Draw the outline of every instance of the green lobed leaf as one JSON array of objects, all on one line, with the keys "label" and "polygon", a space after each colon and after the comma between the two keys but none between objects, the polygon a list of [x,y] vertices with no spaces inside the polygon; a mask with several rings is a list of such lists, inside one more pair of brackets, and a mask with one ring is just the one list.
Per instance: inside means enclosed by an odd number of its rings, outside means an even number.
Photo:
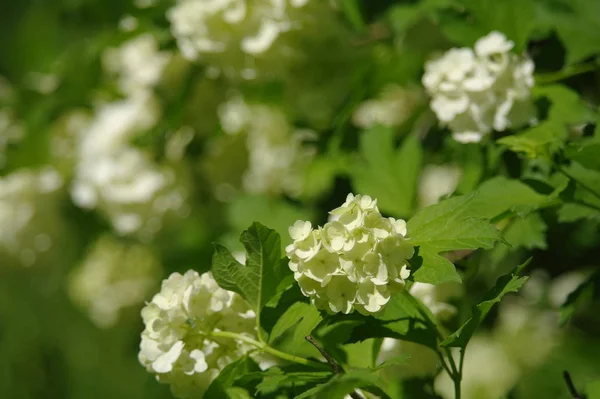
[{"label": "green lobed leaf", "polygon": [[239,293],[250,305],[257,314],[258,320],[262,308],[270,299],[276,295],[278,286],[290,272],[281,260],[281,247],[279,233],[256,222],[241,234],[240,240],[246,249],[246,265],[240,264],[226,248],[216,243],[212,264],[212,273],[216,281],[222,288]]},{"label": "green lobed leaf", "polygon": [[248,373],[255,372],[260,370],[258,366],[250,357],[245,356],[226,366],[212,382],[208,388],[204,395],[204,399],[223,398],[228,397],[228,389],[233,386],[237,378],[242,376]]},{"label": "green lobed leaf", "polygon": [[439,254],[446,251],[475,249],[482,248],[491,248],[501,237],[500,232],[485,218],[479,217],[471,212],[471,206],[478,193],[474,193],[469,195],[451,198],[421,210],[408,223],[408,229],[410,240],[418,249],[411,262],[415,280],[436,285],[449,281],[461,282],[460,277],[451,262]]},{"label": "green lobed leaf", "polygon": [[547,225],[538,213],[531,213],[524,217],[517,217],[510,221],[508,225],[503,231],[503,237],[510,246],[504,244],[500,244],[491,251],[490,256],[493,263],[496,264],[503,259],[509,254],[520,248],[525,248],[529,250],[536,249],[547,249],[546,237]]},{"label": "green lobed leaf", "polygon": [[257,393],[265,395],[275,393],[287,388],[293,388],[297,389],[309,385],[313,385],[317,383],[321,383],[333,376],[331,372],[324,371],[312,372],[285,372],[281,369],[277,367],[273,367],[263,373],[263,378],[256,388]]},{"label": "green lobed leaf", "polygon": [[245,389],[240,387],[230,387],[232,388],[227,388],[226,391],[227,398],[232,399],[252,399],[252,397],[249,392]]},{"label": "green lobed leaf", "polygon": [[[574,203],[569,207],[560,210],[561,220],[574,220],[581,217],[584,217],[597,219],[598,210],[600,209],[600,171],[585,168],[580,164],[576,162],[571,162],[568,166],[562,167],[561,170],[569,179],[575,182],[573,191],[564,195],[565,202],[570,203]],[[578,207],[572,205],[579,205]]]},{"label": "green lobed leaf", "polygon": [[277,321],[270,334],[269,339],[269,343],[271,343],[281,336],[290,328],[295,325],[295,327],[292,340],[294,345],[297,345],[304,341],[304,337],[311,333],[323,319],[319,311],[313,306],[304,302],[297,302],[290,306],[286,311]]},{"label": "green lobed leaf", "polygon": [[586,168],[600,171],[600,140],[593,138],[592,140],[588,140],[568,146],[565,150],[565,156],[569,159],[577,162]]},{"label": "green lobed leaf", "polygon": [[532,90],[533,97],[537,99],[542,98],[547,98],[551,103],[548,113],[547,120],[558,127],[564,127],[568,125],[575,125],[592,121],[596,118],[589,106],[583,101],[577,92],[564,85],[556,84],[551,85],[537,86]]},{"label": "green lobed leaf", "polygon": [[497,140],[498,144],[505,146],[511,151],[524,154],[528,158],[535,159],[540,158],[549,160],[554,152],[561,148],[566,137],[566,132],[563,126],[557,126],[556,124],[546,121],[536,126],[526,130],[522,133],[515,135],[506,136]]},{"label": "green lobed leaf", "polygon": [[324,399],[341,398],[359,388],[365,388],[374,387],[378,388],[385,393],[389,390],[387,383],[377,375],[375,371],[368,369],[356,369],[340,375],[336,375],[327,382],[307,391],[302,394],[295,397],[295,399],[311,398],[318,399]]},{"label": "green lobed leaf", "polygon": [[519,266],[510,273],[501,277],[497,280],[495,285],[486,295],[485,299],[473,308],[472,316],[457,330],[445,339],[440,345],[444,347],[456,347],[465,348],[477,328],[484,319],[495,304],[500,302],[505,295],[509,293],[518,291],[525,283],[529,277],[519,275],[531,261],[531,257],[526,262]]},{"label": "green lobed leaf", "polygon": [[422,160],[422,150],[419,140],[414,134],[406,137],[399,149],[394,149],[394,131],[390,127],[376,126],[360,134],[360,151],[363,161],[352,169],[352,180],[354,189],[358,192],[370,195],[378,200],[378,206],[384,212],[400,217],[405,217],[411,214],[414,208],[417,182]]}]

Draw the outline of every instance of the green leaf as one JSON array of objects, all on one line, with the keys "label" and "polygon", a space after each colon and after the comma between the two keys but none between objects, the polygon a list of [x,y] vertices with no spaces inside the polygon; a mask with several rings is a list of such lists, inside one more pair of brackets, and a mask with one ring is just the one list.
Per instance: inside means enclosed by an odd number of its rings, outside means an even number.
[{"label": "green leaf", "polygon": [[357,0],[342,0],[339,5],[342,11],[348,20],[356,30],[361,31],[365,29],[365,23],[362,17],[362,12],[360,6],[360,2]]},{"label": "green leaf", "polygon": [[600,399],[600,380],[595,380],[591,382],[590,382],[585,385],[585,389],[584,391],[586,395],[587,399]]},{"label": "green leaf", "polygon": [[476,197],[476,193],[470,195],[451,198],[421,210],[408,223],[408,233],[411,241],[414,245],[419,247],[417,252],[411,261],[411,265],[414,271],[413,275],[416,281],[438,285],[442,283],[451,281],[460,282],[460,278],[451,262],[438,254],[447,251],[486,248],[491,248],[501,237],[500,232],[485,218],[478,217],[472,214],[470,207]]},{"label": "green leaf", "polygon": [[569,159],[577,162],[586,168],[600,171],[600,140],[594,138],[594,139],[570,145],[565,150],[565,156]]},{"label": "green leaf", "polygon": [[220,373],[215,380],[213,380],[208,389],[204,395],[204,399],[221,398],[228,397],[227,392],[228,388],[233,386],[237,378],[242,376],[245,374],[261,370],[250,357],[245,356],[226,366]]},{"label": "green leaf", "polygon": [[547,249],[546,237],[547,225],[538,213],[531,213],[524,217],[517,217],[513,219],[503,231],[503,236],[510,246],[504,244],[500,244],[491,251],[490,256],[492,263],[496,264],[506,257],[508,254],[512,253],[521,248],[525,248],[529,250],[538,249]]},{"label": "green leaf", "polygon": [[215,243],[215,250],[212,263],[212,272],[215,279],[222,288],[239,293],[250,305],[257,314],[257,319],[260,319],[260,312],[265,304],[277,293],[277,289],[280,283],[289,272],[281,258],[281,247],[279,233],[256,222],[241,234],[240,240],[246,249],[246,265],[240,264],[225,247]]},{"label": "green leaf", "polygon": [[[571,164],[560,169],[567,177],[575,182],[575,189],[572,194],[572,198],[566,198],[565,201],[573,200],[577,204],[586,206],[588,208],[598,210],[600,207],[600,171],[597,171],[585,168],[577,162],[571,162]],[[589,212],[590,216],[595,213]]]},{"label": "green leaf", "polygon": [[526,130],[522,134],[508,136],[498,139],[497,143],[505,146],[513,152],[522,153],[528,158],[534,159],[539,158],[550,160],[552,154],[562,147],[566,134],[564,127],[548,122],[544,122],[534,127]]},{"label": "green leaf", "polygon": [[229,399],[252,399],[252,397],[246,389],[239,387],[232,387],[226,389],[226,394]]},{"label": "green leaf", "polygon": [[570,320],[577,310],[578,309],[590,303],[595,299],[600,298],[600,270],[595,272],[582,283],[572,292],[568,296],[564,304],[561,305],[560,310],[560,324],[563,325]]},{"label": "green leaf", "polygon": [[595,220],[600,221],[600,210],[584,205],[573,203],[568,203],[561,205],[557,212],[558,218],[559,223],[570,223],[575,222],[581,220]]},{"label": "green leaf", "polygon": [[390,127],[376,126],[362,133],[360,137],[360,151],[363,161],[353,169],[352,174],[353,188],[361,194],[367,194],[377,199],[379,208],[386,213],[401,217],[405,217],[411,214],[414,208],[417,180],[421,165],[422,157],[422,149],[418,138],[414,135],[408,136],[404,141],[399,149],[394,149],[394,132]]},{"label": "green leaf", "polygon": [[510,273],[501,277],[497,280],[495,285],[487,294],[484,300],[473,308],[472,316],[456,331],[446,338],[440,345],[444,347],[456,347],[465,348],[477,328],[484,319],[495,304],[500,302],[505,295],[511,292],[516,292],[524,285],[529,277],[519,275],[530,262],[531,258],[523,264],[519,266]]},{"label": "green leaf", "polygon": [[296,399],[310,398],[319,399],[341,398],[359,388],[363,388],[374,387],[378,388],[385,393],[389,389],[385,381],[380,378],[373,370],[365,369],[359,369],[355,370],[351,370],[344,374],[337,375],[327,382],[307,391],[300,395],[296,396]]},{"label": "green leaf", "polygon": [[437,347],[437,342],[434,318],[424,305],[419,306],[418,300],[410,295],[409,291],[403,291],[392,296],[390,300],[382,312],[371,319],[367,319],[366,323],[355,327],[349,340],[351,342],[355,342],[374,337],[390,337],[416,343],[421,344],[434,349]]},{"label": "green leaf", "polygon": [[[480,36],[483,36],[494,30],[500,31],[505,34],[507,38],[515,42],[515,50],[519,52],[525,50],[529,35],[533,30],[535,22],[535,10],[533,1],[511,0],[462,0],[462,2],[474,21],[474,24],[480,29]],[[464,20],[462,24],[467,24]]]},{"label": "green leaf", "polygon": [[392,358],[385,361],[379,365],[374,368],[374,370],[380,370],[384,369],[388,367],[397,366],[406,366],[412,355],[408,354],[404,354],[402,355],[396,356]]},{"label": "green leaf", "polygon": [[299,388],[321,382],[331,377],[332,373],[327,371],[311,372],[285,372],[276,366],[263,373],[264,376],[261,382],[256,386],[257,393],[266,395],[278,392],[286,388]]},{"label": "green leaf", "polygon": [[498,176],[490,179],[481,184],[477,190],[478,194],[472,201],[470,205],[470,212],[472,216],[488,218],[492,219],[508,211],[520,215],[525,215],[537,209],[550,201],[549,197],[538,193],[525,184],[517,180],[507,178],[502,176]]},{"label": "green leaf", "polygon": [[537,86],[533,89],[532,94],[536,99],[543,98],[547,98],[551,103],[548,113],[547,120],[558,127],[564,127],[570,125],[574,125],[594,121],[595,115],[587,104],[583,102],[578,93],[566,86],[558,84],[551,84],[553,85]]},{"label": "green leaf", "polygon": [[284,334],[288,329],[297,324],[293,334],[293,344],[297,345],[304,341],[304,337],[310,334],[315,327],[322,321],[322,317],[319,311],[313,306],[307,303],[301,302],[296,302],[279,318],[272,330],[269,337],[269,343],[271,343]]}]

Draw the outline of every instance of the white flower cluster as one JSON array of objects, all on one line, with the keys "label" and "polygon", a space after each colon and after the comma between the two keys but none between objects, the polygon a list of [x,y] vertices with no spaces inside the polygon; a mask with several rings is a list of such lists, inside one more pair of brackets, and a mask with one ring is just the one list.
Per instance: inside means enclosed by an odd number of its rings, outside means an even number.
[{"label": "white flower cluster", "polygon": [[289,229],[290,235],[294,241],[286,249],[290,267],[304,295],[309,296],[315,305],[333,312],[351,313],[354,309],[363,314],[370,314],[380,311],[388,302],[392,292],[403,288],[410,272],[407,260],[412,257],[414,249],[407,239],[406,221],[382,217],[377,207],[377,201],[368,196],[348,194],[345,204],[330,212],[338,220],[331,221],[315,230],[310,222],[298,221]]},{"label": "white flower cluster", "polygon": [[62,177],[53,169],[48,167],[37,171],[23,169],[0,178],[0,232],[0,254],[5,254],[15,262],[25,266],[30,266],[35,263],[39,254],[49,251],[60,230],[61,224],[57,212],[59,190],[62,186]]},{"label": "white flower cluster", "polygon": [[255,333],[255,315],[238,294],[220,288],[209,272],[200,275],[191,270],[183,275],[174,273],[162,283],[162,289],[142,311],[142,316],[145,324],[140,347],[139,360],[150,372],[156,375],[158,381],[170,384],[174,395],[182,398],[193,397],[200,397],[210,383],[226,365],[247,353],[250,348],[245,344],[234,339],[212,337],[211,333],[217,331],[226,331],[252,337]]},{"label": "white flower cluster", "polygon": [[403,87],[395,84],[391,84],[384,87],[377,98],[368,100],[360,104],[354,112],[352,118],[353,124],[361,128],[369,128],[378,124],[393,127],[401,126],[411,115],[414,111],[422,102],[422,94],[419,90]]},{"label": "white flower cluster", "polygon": [[297,28],[300,21],[295,16],[294,11],[305,6],[309,0],[178,0],[177,5],[169,10],[167,16],[171,23],[172,32],[184,57],[191,60],[200,59],[229,76],[240,76],[246,79],[254,79],[257,75],[256,62],[260,59],[270,58],[276,66],[278,57],[293,54],[294,50],[291,46],[277,43],[281,34]]},{"label": "white flower cluster", "polygon": [[431,107],[442,124],[449,127],[455,140],[464,143],[480,141],[493,130],[500,131],[534,121],[535,117],[530,92],[534,84],[533,74],[534,64],[530,59],[511,53],[514,43],[507,40],[503,34],[495,31],[475,42],[474,50],[467,48],[455,48],[448,51],[441,57],[427,63],[422,81],[431,99]]},{"label": "white flower cluster", "polygon": [[97,240],[79,267],[72,272],[69,279],[69,292],[73,301],[83,308],[87,310],[92,321],[100,327],[106,328],[115,325],[119,318],[119,314],[122,310],[132,306],[141,304],[148,295],[160,275],[161,267],[155,255],[147,247],[137,244],[127,245],[109,236],[105,236]]},{"label": "white flower cluster", "polygon": [[160,79],[166,66],[172,56],[167,52],[159,51],[158,44],[153,35],[149,33],[145,33],[134,38],[124,43],[119,48],[110,48],[106,50],[103,56],[104,67],[106,71],[118,77],[118,85],[122,92],[128,95],[132,95],[153,87]]},{"label": "white flower cluster", "polygon": [[257,194],[277,194],[284,193],[293,197],[301,194],[303,183],[303,171],[314,155],[314,150],[309,146],[302,145],[304,141],[315,136],[312,131],[296,129],[289,123],[283,111],[273,106],[248,104],[238,97],[220,106],[219,113],[222,127],[225,132],[232,135],[245,133],[248,153],[248,166],[243,178],[243,186],[246,192]]},{"label": "white flower cluster", "polygon": [[80,132],[77,148],[77,161],[74,180],[71,190],[73,200],[78,206],[88,209],[97,209],[108,218],[118,233],[124,235],[138,234],[142,239],[149,239],[161,228],[165,215],[170,212],[186,213],[187,190],[177,181],[178,176],[175,168],[168,165],[157,164],[148,153],[133,145],[132,141],[137,135],[153,127],[160,115],[154,100],[150,95],[136,95],[121,101],[101,105],[90,124]]}]

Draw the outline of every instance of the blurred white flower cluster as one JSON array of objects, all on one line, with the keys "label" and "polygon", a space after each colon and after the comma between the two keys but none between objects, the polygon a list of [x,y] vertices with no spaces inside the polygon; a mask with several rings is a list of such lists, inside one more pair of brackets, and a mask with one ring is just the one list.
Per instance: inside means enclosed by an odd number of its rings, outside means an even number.
[{"label": "blurred white flower cluster", "polygon": [[281,40],[282,33],[301,28],[304,17],[302,9],[309,1],[303,0],[178,0],[177,4],[167,12],[167,17],[171,23],[171,30],[184,57],[191,60],[199,59],[213,67],[216,73],[223,73],[229,77],[240,76],[245,79],[255,79],[259,71],[264,73],[264,68],[257,67],[257,63],[266,62],[272,69],[278,66],[278,62],[293,55],[297,49]]},{"label": "blurred white flower cluster", "polygon": [[61,176],[51,166],[38,170],[22,170],[0,177],[0,230],[0,253],[6,255],[13,261],[24,266],[30,266],[35,263],[39,254],[49,251],[58,235],[61,224],[58,209],[60,189],[63,184]]},{"label": "blurred white flower cluster", "polygon": [[238,294],[220,288],[209,271],[201,275],[191,270],[182,275],[176,272],[162,282],[162,289],[142,311],[142,316],[145,324],[140,347],[139,360],[150,372],[156,375],[158,381],[169,384],[174,395],[182,398],[193,397],[201,397],[211,382],[225,366],[244,355],[250,349],[247,344],[234,339],[212,337],[211,333],[217,331],[226,331],[250,337],[255,336],[255,315]]},{"label": "blurred white flower cluster", "polygon": [[178,181],[177,170],[170,165],[157,164],[150,154],[131,144],[135,137],[154,125],[159,117],[159,112],[153,98],[149,96],[136,95],[123,100],[99,106],[96,115],[87,127],[80,132],[77,149],[77,159],[74,181],[71,190],[73,200],[78,206],[88,209],[97,209],[107,217],[117,232],[122,235],[136,235],[147,241],[162,227],[163,219],[168,212],[185,212],[187,191]]},{"label": "blurred white flower cluster", "polygon": [[169,58],[167,54],[158,51],[158,45],[152,36],[145,34],[126,42],[119,49],[109,49],[105,54],[105,64],[109,71],[117,76],[120,88],[128,96],[121,100],[97,105],[95,114],[90,122],[81,127],[77,138],[75,176],[71,191],[73,201],[79,206],[86,209],[97,209],[108,218],[118,234],[125,235],[136,235],[147,242],[162,227],[164,217],[170,212],[183,214],[187,212],[186,202],[187,192],[174,162],[156,163],[150,153],[134,145],[134,140],[154,127],[160,118],[160,107],[152,92]]},{"label": "blurred white flower cluster", "polygon": [[535,114],[530,94],[534,81],[533,75],[534,65],[530,59],[511,53],[514,43],[506,39],[504,35],[495,31],[475,42],[474,48],[453,48],[440,57],[427,63],[422,82],[431,98],[431,108],[435,113],[440,122],[451,130],[454,139],[462,143],[479,142],[493,130],[501,131],[535,121]]},{"label": "blurred white flower cluster", "polygon": [[304,295],[309,296],[315,305],[333,312],[351,313],[355,309],[364,315],[380,311],[388,302],[392,292],[403,288],[410,273],[407,260],[412,257],[414,249],[406,238],[407,232],[405,221],[382,217],[377,207],[377,201],[368,196],[348,194],[345,204],[330,212],[337,220],[331,221],[315,230],[310,222],[298,221],[289,229],[290,235],[294,241],[286,249],[290,267]]},{"label": "blurred white flower cluster", "polygon": [[303,171],[314,155],[314,149],[302,143],[314,137],[314,133],[309,130],[297,129],[289,123],[284,112],[277,107],[261,104],[247,104],[241,98],[237,97],[221,105],[219,115],[223,130],[230,135],[246,134],[246,143],[248,154],[248,166],[243,177],[243,186],[245,191],[254,194],[279,194],[283,193],[295,197],[302,193],[303,182]]},{"label": "blurred white flower cluster", "polygon": [[[423,345],[411,342],[398,340],[391,338],[384,338],[377,361],[378,365],[396,356],[411,355],[406,365],[389,367],[384,370],[385,374],[393,378],[407,378],[433,376],[439,369],[439,359],[435,351]],[[436,286],[430,284],[415,282],[410,286],[409,293],[422,302],[431,312],[439,323],[448,320],[456,314],[457,310],[449,301],[462,295],[462,286],[457,283],[447,283]]]},{"label": "blurred white flower cluster", "polygon": [[383,125],[393,127],[401,126],[413,113],[418,106],[420,106],[423,100],[421,91],[414,88],[408,88],[395,84],[389,84],[382,89],[377,98],[368,100],[360,104],[353,113],[352,120],[355,126],[365,129],[377,125]]},{"label": "blurred white flower cluster", "polygon": [[97,240],[86,256],[81,265],[72,272],[69,279],[69,293],[75,303],[87,310],[92,321],[97,325],[104,328],[113,326],[117,323],[120,312],[128,307],[141,304],[155,284],[161,273],[161,266],[154,254],[147,247],[137,244],[127,245],[107,235]]},{"label": "blurred white flower cluster", "polygon": [[171,57],[170,53],[163,51],[159,51],[158,43],[152,34],[148,33],[144,33],[124,43],[118,48],[108,48],[103,55],[103,60],[104,68],[108,73],[117,77],[118,86],[122,92],[128,95],[133,95],[146,90],[155,86],[161,77],[165,68]]}]

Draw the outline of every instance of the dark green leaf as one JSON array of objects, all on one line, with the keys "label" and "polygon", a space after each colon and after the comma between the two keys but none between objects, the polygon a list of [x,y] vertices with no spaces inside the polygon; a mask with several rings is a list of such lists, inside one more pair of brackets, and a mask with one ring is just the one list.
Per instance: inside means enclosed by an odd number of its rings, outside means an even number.
[{"label": "dark green leaf", "polygon": [[246,356],[226,366],[215,380],[213,380],[208,389],[204,395],[204,399],[223,398],[229,397],[227,395],[227,390],[234,385],[236,379],[248,373],[259,371],[259,369],[255,362],[250,357]]},{"label": "dark green leaf", "polygon": [[274,341],[286,332],[290,327],[295,326],[293,334],[293,344],[298,345],[303,341],[305,336],[309,335],[316,326],[322,321],[322,317],[319,311],[313,306],[307,303],[301,302],[296,302],[280,317],[270,333],[269,340],[270,343]]},{"label": "dark green leaf", "polygon": [[500,232],[484,218],[479,217],[471,212],[471,205],[476,197],[476,193],[470,195],[451,198],[419,211],[408,223],[408,232],[411,242],[420,248],[411,262],[416,281],[437,284],[452,281],[460,282],[460,278],[451,262],[438,254],[442,252],[465,249],[490,248],[500,239]]},{"label": "dark green leaf", "polygon": [[256,386],[257,393],[266,394],[276,393],[284,388],[297,388],[321,382],[331,377],[332,373],[327,371],[319,372],[285,372],[279,368],[274,367],[263,373],[264,376],[261,382]]},{"label": "dark green leaf", "polygon": [[484,319],[495,304],[500,302],[505,295],[511,292],[516,292],[524,285],[528,278],[520,276],[521,271],[530,263],[531,258],[523,264],[519,266],[509,274],[502,276],[497,280],[495,285],[487,294],[484,300],[473,308],[472,315],[460,328],[449,336],[441,345],[447,347],[459,347],[464,348],[467,344],[480,324]]},{"label": "dark green leaf", "polygon": [[592,300],[600,298],[600,271],[597,271],[582,283],[572,292],[568,296],[564,304],[561,305],[560,312],[560,323],[564,324],[574,315],[577,310],[585,305],[589,304]]},{"label": "dark green leaf", "polygon": [[346,395],[354,391],[358,388],[364,388],[375,387],[386,393],[389,389],[387,385],[374,371],[366,369],[358,369],[356,370],[351,370],[347,373],[335,376],[329,381],[299,395],[295,399],[311,398],[318,399],[323,399],[342,398]]}]

